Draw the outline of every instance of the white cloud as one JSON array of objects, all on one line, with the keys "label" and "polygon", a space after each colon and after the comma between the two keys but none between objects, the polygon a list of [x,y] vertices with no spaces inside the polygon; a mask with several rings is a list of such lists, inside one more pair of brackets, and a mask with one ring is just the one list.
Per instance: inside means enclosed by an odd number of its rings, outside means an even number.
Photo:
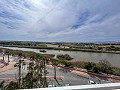
[{"label": "white cloud", "polygon": [[[98,0],[100,1],[93,0],[89,1],[89,0],[42,0],[4,0],[0,0],[0,8],[1,6],[0,13],[0,34],[1,34],[0,38],[3,39],[12,39],[29,40],[50,41],[70,41],[71,39],[75,41],[81,41],[106,40],[110,39],[115,40],[119,40],[120,38],[119,30],[120,28],[120,5],[119,7],[120,2],[119,0],[113,1],[115,0]],[[87,12],[88,16],[87,17],[83,17],[85,12],[85,15]],[[7,33],[8,37],[1,38]],[[71,27],[76,25],[79,27],[75,28]],[[7,12],[9,13],[4,13],[4,17],[2,16],[3,12]],[[3,22],[8,22],[8,24],[4,24]],[[10,26],[14,28],[9,28]],[[83,19],[83,18],[87,18],[88,19]]]}]

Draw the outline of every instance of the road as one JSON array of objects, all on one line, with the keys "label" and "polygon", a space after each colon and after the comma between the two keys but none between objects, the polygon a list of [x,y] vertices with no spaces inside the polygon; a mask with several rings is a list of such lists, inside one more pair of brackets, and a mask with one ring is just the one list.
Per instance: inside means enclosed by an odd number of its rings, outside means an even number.
[{"label": "road", "polygon": [[[84,85],[88,84],[88,81],[91,80],[95,81],[97,83],[106,83],[106,81],[101,81],[103,80],[100,81],[96,78],[88,78],[78,75],[66,70],[67,69],[60,68],[56,68],[57,76],[57,77],[61,77],[56,79],[58,80],[57,81],[53,78],[54,74],[54,68],[51,66],[47,66],[47,71],[50,73],[46,75],[48,76],[46,77],[50,77],[49,80],[49,85],[53,85],[53,84],[57,86],[58,86],[58,84],[62,85],[66,85],[67,84],[68,85],[69,83],[70,86],[75,85]],[[0,73],[0,83],[2,80],[13,79],[14,79],[18,77],[18,68],[14,68],[11,70],[9,70],[5,72]],[[26,75],[26,74],[28,71],[26,67],[28,66],[26,66],[22,68],[22,74],[23,76]]]},{"label": "road", "polygon": [[[91,80],[95,81],[97,83],[106,83],[106,81],[100,80],[97,79],[99,78],[88,78],[78,75],[74,73],[70,73],[72,72],[66,70],[66,69],[57,68],[56,70],[57,74],[57,76],[62,76],[63,78],[62,77],[63,83],[64,84],[77,85],[84,85],[88,84],[88,81]],[[54,71],[53,67],[49,67],[51,66],[47,67],[47,69],[49,73],[50,76],[54,76]]]}]

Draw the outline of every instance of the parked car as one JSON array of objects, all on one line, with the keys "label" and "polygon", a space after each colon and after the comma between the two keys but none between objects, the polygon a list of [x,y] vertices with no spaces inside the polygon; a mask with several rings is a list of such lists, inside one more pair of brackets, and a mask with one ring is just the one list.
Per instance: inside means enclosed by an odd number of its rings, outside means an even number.
[{"label": "parked car", "polygon": [[90,81],[89,79],[88,84],[97,84],[97,83],[91,80]]},{"label": "parked car", "polygon": [[65,86],[70,86],[70,84],[65,84]]},{"label": "parked car", "polygon": [[54,85],[48,85],[48,88],[53,87],[57,87]]}]

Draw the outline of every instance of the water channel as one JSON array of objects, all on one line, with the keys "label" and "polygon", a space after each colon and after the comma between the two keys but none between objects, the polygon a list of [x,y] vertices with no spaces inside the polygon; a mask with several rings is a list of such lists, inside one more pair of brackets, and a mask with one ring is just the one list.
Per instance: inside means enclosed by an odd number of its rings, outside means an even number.
[{"label": "water channel", "polygon": [[[51,50],[43,49],[47,51],[47,52],[43,54],[56,54],[54,55],[63,54],[68,54],[73,58],[75,58],[73,60],[81,61],[79,60],[83,61],[86,61],[99,62],[99,60],[108,60],[111,64],[115,66],[120,67],[120,54],[105,53],[98,53],[88,52],[74,51],[69,51],[55,50]],[[16,50],[31,51],[37,52],[38,53],[42,53],[42,54],[44,53],[40,52],[40,49],[35,49],[25,48],[11,47],[3,47],[6,48]],[[0,46],[0,47],[4,48],[1,46]]]}]

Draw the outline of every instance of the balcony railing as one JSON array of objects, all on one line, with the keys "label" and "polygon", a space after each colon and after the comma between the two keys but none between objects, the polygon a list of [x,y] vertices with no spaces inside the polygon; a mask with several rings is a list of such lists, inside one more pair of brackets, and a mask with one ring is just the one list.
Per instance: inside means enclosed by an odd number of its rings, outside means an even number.
[{"label": "balcony railing", "polygon": [[[106,90],[107,89],[107,90],[120,90],[120,83],[105,83],[105,84],[94,84],[94,85],[76,85],[77,86],[51,87],[51,88],[37,88],[37,89],[29,89],[29,90]],[[24,89],[25,90],[25,89]],[[27,90],[28,90],[28,89]]]}]

